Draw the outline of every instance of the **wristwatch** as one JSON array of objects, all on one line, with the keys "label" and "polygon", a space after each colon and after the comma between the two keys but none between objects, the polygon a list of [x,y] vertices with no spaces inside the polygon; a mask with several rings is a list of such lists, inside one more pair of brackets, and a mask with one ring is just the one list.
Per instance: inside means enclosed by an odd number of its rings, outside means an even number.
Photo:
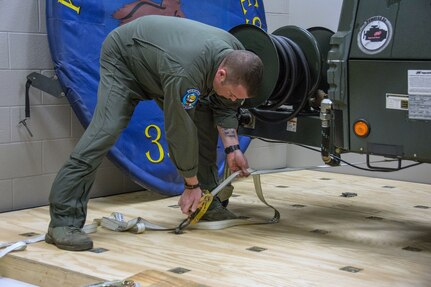
[{"label": "wristwatch", "polygon": [[237,145],[232,145],[226,148],[224,149],[226,150],[224,150],[226,154],[228,154],[240,149],[240,147],[237,143]]},{"label": "wristwatch", "polygon": [[185,189],[195,189],[201,186],[200,185],[199,183],[198,183],[194,185],[187,184],[185,181],[184,184]]}]

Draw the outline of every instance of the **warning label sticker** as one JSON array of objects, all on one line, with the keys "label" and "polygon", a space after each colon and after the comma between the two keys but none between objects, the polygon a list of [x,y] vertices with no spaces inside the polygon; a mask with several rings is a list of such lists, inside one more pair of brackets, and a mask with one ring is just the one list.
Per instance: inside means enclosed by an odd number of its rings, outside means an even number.
[{"label": "warning label sticker", "polygon": [[409,118],[412,119],[416,119],[431,120],[431,96],[411,95],[410,94],[409,101],[410,105],[409,112]]},{"label": "warning label sticker", "polygon": [[296,117],[287,122],[287,125],[286,130],[290,132],[296,132],[297,130],[297,119]]},{"label": "warning label sticker", "polygon": [[404,110],[408,110],[409,103],[409,99],[408,95],[396,94],[387,93],[386,96],[386,109]]},{"label": "warning label sticker", "polygon": [[411,95],[431,95],[431,70],[409,70],[408,73],[408,94]]},{"label": "warning label sticker", "polygon": [[431,120],[431,70],[408,70],[408,83],[409,105],[409,119],[416,119]]}]

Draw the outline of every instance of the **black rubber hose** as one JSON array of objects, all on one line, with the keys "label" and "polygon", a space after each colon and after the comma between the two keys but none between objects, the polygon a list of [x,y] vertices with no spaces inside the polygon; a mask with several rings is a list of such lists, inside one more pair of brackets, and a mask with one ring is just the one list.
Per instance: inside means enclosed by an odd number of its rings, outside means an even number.
[{"label": "black rubber hose", "polygon": [[[288,46],[291,48],[290,55],[294,52],[296,61],[299,65],[297,65],[298,69],[290,72],[295,73],[295,82],[290,83],[290,91],[297,93],[292,95],[289,94],[284,96],[281,100],[274,104],[270,107],[260,106],[254,109],[250,109],[250,112],[257,118],[262,121],[272,123],[279,123],[285,121],[289,121],[297,115],[305,105],[311,94],[310,88],[311,76],[307,59],[299,46],[294,42],[288,38],[281,36],[275,36],[271,38],[273,42],[277,41],[279,45],[275,44],[278,47],[284,47]],[[292,112],[268,111],[267,110],[284,105],[285,104],[289,104],[295,107]],[[271,95],[268,101],[271,101],[273,95]],[[285,45],[279,44],[284,41]],[[295,58],[289,57],[293,60]]]},{"label": "black rubber hose", "polygon": [[264,110],[275,110],[278,108],[291,96],[294,89],[297,84],[298,67],[298,63],[296,55],[291,46],[281,39],[274,35],[270,35],[272,40],[276,47],[279,55],[281,70],[280,68],[279,78],[276,86],[273,93],[268,100],[264,105],[259,106],[259,109]]}]

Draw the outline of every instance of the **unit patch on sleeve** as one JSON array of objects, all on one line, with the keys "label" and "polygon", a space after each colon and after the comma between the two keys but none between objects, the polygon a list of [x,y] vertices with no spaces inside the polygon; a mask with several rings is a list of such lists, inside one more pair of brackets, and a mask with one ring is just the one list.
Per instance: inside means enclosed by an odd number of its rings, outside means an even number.
[{"label": "unit patch on sleeve", "polygon": [[182,98],[182,103],[184,107],[185,110],[191,109],[195,107],[198,101],[200,95],[200,91],[199,90],[194,88],[189,88],[191,89],[188,89]]}]

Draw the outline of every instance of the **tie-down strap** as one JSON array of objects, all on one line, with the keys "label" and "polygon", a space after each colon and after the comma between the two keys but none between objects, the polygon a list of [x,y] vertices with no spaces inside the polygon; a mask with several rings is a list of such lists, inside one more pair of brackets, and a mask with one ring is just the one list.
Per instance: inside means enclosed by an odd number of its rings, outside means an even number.
[{"label": "tie-down strap", "polygon": [[[259,224],[269,224],[279,222],[280,214],[273,206],[267,203],[264,197],[260,179],[260,175],[266,174],[302,170],[322,169],[329,166],[324,165],[305,168],[288,168],[264,170],[256,170],[248,169],[253,179],[256,193],[259,199],[267,206],[274,210],[274,214],[272,218],[268,220],[260,220],[244,217],[240,217],[237,219],[232,219],[220,221],[201,221],[191,226],[196,229],[222,229],[238,225]],[[146,230],[160,230],[169,231],[177,229],[174,227],[167,227],[152,223],[140,217],[132,219],[128,221],[125,220],[123,214],[114,211],[110,216],[99,219],[95,219],[91,224],[86,225],[81,229],[86,233],[95,233],[99,225],[110,230],[121,232],[127,231],[134,233],[142,233]],[[24,250],[28,244],[36,243],[45,239],[45,234],[43,234],[28,238],[29,239],[13,242],[0,242],[0,258],[13,251]],[[240,171],[233,173],[210,193],[214,196],[238,176]]]}]

